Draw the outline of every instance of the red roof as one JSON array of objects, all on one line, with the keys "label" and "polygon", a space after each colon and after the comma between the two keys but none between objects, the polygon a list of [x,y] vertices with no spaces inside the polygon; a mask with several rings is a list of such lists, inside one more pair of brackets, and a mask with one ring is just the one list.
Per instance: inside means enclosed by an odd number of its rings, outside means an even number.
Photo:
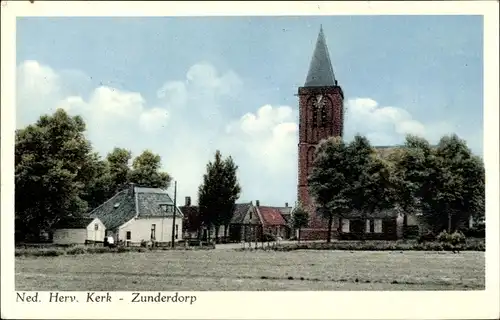
[{"label": "red roof", "polygon": [[260,206],[258,207],[257,207],[260,214],[262,218],[263,225],[267,226],[286,225],[286,222],[282,216],[280,211],[279,208]]}]

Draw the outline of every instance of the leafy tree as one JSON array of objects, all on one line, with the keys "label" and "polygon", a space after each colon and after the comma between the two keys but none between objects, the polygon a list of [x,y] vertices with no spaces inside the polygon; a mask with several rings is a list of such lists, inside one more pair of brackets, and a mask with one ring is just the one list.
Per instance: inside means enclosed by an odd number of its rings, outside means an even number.
[{"label": "leafy tree", "polygon": [[203,178],[203,182],[199,187],[199,201],[200,218],[204,225],[210,228],[214,226],[217,241],[220,226],[227,225],[232,217],[234,205],[240,194],[241,189],[237,180],[236,172],[238,167],[234,163],[231,157],[223,159],[221,153],[217,149],[214,161],[207,164],[207,171]]},{"label": "leafy tree", "polygon": [[108,165],[111,182],[110,187],[110,193],[114,194],[126,188],[129,182],[129,177],[131,170],[130,166],[130,162],[132,158],[132,154],[130,150],[115,147],[111,152],[107,154],[106,161]]},{"label": "leafy tree", "polygon": [[87,203],[82,199],[83,191],[89,180],[83,172],[85,168],[92,167],[96,159],[91,152],[91,144],[85,137],[85,123],[80,116],[71,117],[63,109],[59,109],[52,115],[42,115],[36,123],[16,131],[15,152],[15,214],[17,239],[37,238],[41,230],[49,231],[54,224],[70,215],[75,216],[83,214],[87,208]]},{"label": "leafy tree", "polygon": [[349,171],[348,162],[349,160],[345,143],[338,137],[332,137],[320,142],[316,150],[315,156],[311,173],[308,177],[308,185],[309,191],[315,202],[318,207],[318,213],[328,221],[328,231],[327,242],[331,242],[331,236],[333,220],[334,216],[343,217],[349,210],[350,201],[348,197],[348,193],[350,189],[350,179],[351,175]]},{"label": "leafy tree", "polygon": [[392,180],[394,187],[395,204],[400,208],[404,215],[404,225],[407,225],[407,215],[416,213],[422,210],[421,205],[424,194],[424,190],[429,190],[430,180],[433,176],[433,151],[428,141],[422,138],[408,134],[404,146],[391,153],[389,160],[392,164]]},{"label": "leafy tree", "polygon": [[468,219],[469,215],[484,215],[484,199],[485,177],[484,166],[480,158],[472,154],[471,150],[467,147],[466,142],[455,135],[449,135],[441,138],[435,151],[435,176],[434,183],[431,190],[424,199],[424,203],[427,207],[425,214],[426,219],[434,224],[436,228],[447,229],[449,233],[459,228],[464,220]]},{"label": "leafy tree", "polygon": [[449,233],[458,228],[461,222],[471,214],[477,217],[484,214],[484,166],[482,160],[471,152],[466,143],[455,135],[443,136],[436,147],[431,147],[427,140],[409,135],[406,139],[404,148],[392,156],[394,182],[396,186],[396,201],[405,213],[405,219],[407,213],[422,212],[424,221],[436,232],[447,229]]},{"label": "leafy tree", "polygon": [[228,234],[228,228],[234,212],[234,206],[236,201],[239,197],[241,192],[241,188],[238,182],[237,177],[237,171],[238,167],[234,162],[231,156],[230,156],[224,160],[224,174],[222,183],[223,187],[220,191],[221,191],[221,202],[222,206],[221,217],[222,224],[224,227],[224,237],[227,238]]},{"label": "leafy tree", "polygon": [[129,172],[129,181],[138,185],[150,187],[155,188],[162,188],[166,189],[170,186],[171,178],[168,173],[160,171],[161,167],[161,157],[158,155],[153,153],[149,150],[146,150],[140,155],[134,159],[132,167],[133,170]]},{"label": "leafy tree", "polygon": [[300,244],[301,230],[301,229],[307,227],[309,223],[309,213],[302,203],[299,202],[295,209],[294,208],[292,219],[292,225],[293,229],[297,229],[298,231],[298,241]]},{"label": "leafy tree", "polygon": [[105,160],[101,159],[97,152],[90,155],[91,162],[90,160],[80,171],[81,176],[85,178],[85,189],[83,190],[82,199],[87,202],[89,211],[100,205],[114,195],[115,191],[113,184],[113,180],[110,171],[109,163]]}]

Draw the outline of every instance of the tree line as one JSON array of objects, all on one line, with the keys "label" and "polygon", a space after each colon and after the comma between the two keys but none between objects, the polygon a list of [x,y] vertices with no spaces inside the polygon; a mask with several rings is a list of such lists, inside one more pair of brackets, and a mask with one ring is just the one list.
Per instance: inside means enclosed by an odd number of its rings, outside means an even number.
[{"label": "tree line", "polygon": [[[333,221],[334,217],[347,217],[355,210],[365,216],[378,210],[399,210],[406,220],[408,214],[420,214],[423,222],[427,225],[431,232],[438,232],[444,230],[451,232],[460,228],[465,220],[471,215],[477,220],[484,219],[485,211],[485,170],[482,158],[473,154],[462,139],[453,134],[442,137],[437,145],[433,146],[425,139],[411,135],[407,136],[404,145],[395,148],[385,155],[381,152],[377,152],[365,136],[357,135],[349,144],[337,137],[332,137],[321,142],[316,148],[312,171],[308,177],[309,191],[318,208],[318,213],[328,221],[329,230],[327,242],[330,241]],[[292,224],[299,230],[308,224],[309,209],[303,204],[298,204]]]},{"label": "tree line", "polygon": [[43,115],[36,122],[16,131],[15,136],[15,217],[16,241],[38,240],[41,230],[48,231],[58,222],[69,217],[80,217],[101,204],[132,183],[142,186],[169,188],[172,177],[166,172],[161,171],[161,157],[148,149],[134,158],[130,150],[116,147],[103,158],[95,151],[85,135],[86,125],[81,116],[69,116],[63,109],[58,109],[51,115]]}]

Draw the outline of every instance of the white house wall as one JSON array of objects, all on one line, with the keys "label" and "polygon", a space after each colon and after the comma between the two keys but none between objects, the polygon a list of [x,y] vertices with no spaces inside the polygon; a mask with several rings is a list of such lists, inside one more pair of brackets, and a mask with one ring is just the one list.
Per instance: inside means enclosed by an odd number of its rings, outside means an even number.
[{"label": "white house wall", "polygon": [[[96,217],[87,227],[87,238],[85,239],[92,241],[102,242],[104,241],[105,233],[105,227],[103,223],[98,219]],[[95,225],[99,226],[98,227],[97,230],[95,230]]]},{"label": "white house wall", "polygon": [[[169,217],[167,218],[150,218],[134,219],[128,222],[119,228],[118,235],[118,240],[130,241],[134,243],[138,243],[142,241],[151,241],[151,233],[152,225],[156,224],[155,240],[159,242],[170,242],[172,239],[172,226],[173,218]],[[182,218],[176,217],[176,225],[178,225],[178,236],[176,241],[182,240]],[[127,240],[126,235],[129,230],[131,233],[131,239]]]},{"label": "white house wall", "polygon": [[85,244],[87,237],[87,231],[84,227],[80,229],[58,229],[54,231],[53,238],[53,244]]}]

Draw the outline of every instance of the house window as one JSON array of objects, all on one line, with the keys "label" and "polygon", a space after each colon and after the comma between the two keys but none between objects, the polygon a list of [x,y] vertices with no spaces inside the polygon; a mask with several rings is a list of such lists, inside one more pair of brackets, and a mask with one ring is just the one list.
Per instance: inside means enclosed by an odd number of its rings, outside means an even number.
[{"label": "house window", "polygon": [[178,239],[178,226],[176,223],[175,228],[175,239]]},{"label": "house window", "polygon": [[347,233],[351,232],[350,231],[350,227],[349,220],[347,219],[342,219],[342,232]]},{"label": "house window", "polygon": [[95,230],[97,231],[99,228],[98,224],[95,224]]},{"label": "house window", "polygon": [[126,234],[126,240],[131,240],[131,231],[127,231]]},{"label": "house window", "polygon": [[380,219],[375,219],[374,222],[374,232],[377,233],[382,233],[382,220]]},{"label": "house window", "polygon": [[252,212],[250,212],[249,215],[249,219],[252,220]]},{"label": "house window", "polygon": [[367,219],[365,225],[365,233],[370,233],[371,231],[371,224],[369,219]]},{"label": "house window", "polygon": [[151,240],[155,240],[156,239],[155,234],[156,236],[156,224],[152,224],[151,229]]},{"label": "house window", "polygon": [[173,211],[173,206],[169,204],[160,204],[160,208],[161,208],[163,212],[168,213],[173,213],[174,209]]}]

